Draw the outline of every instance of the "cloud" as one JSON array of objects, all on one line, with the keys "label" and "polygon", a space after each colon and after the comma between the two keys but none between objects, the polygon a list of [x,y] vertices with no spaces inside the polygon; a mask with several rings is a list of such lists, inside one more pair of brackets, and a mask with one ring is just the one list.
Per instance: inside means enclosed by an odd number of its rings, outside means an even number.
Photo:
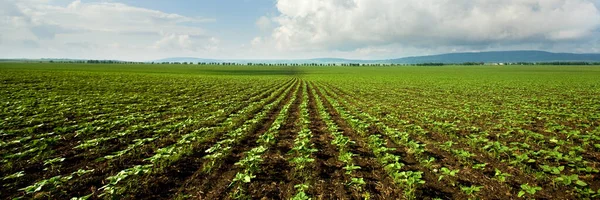
[{"label": "cloud", "polygon": [[178,49],[182,49],[193,50],[190,48],[194,48],[194,47],[189,35],[165,34],[163,38],[158,41],[154,44],[153,48],[158,49],[164,49],[169,50]]},{"label": "cloud", "polygon": [[15,4],[9,1],[0,1],[0,15],[3,16],[10,17],[17,16],[21,16],[23,15]]},{"label": "cloud", "polygon": [[262,31],[271,31],[272,27],[272,20],[265,16],[261,16],[255,23],[258,28]]},{"label": "cloud", "polygon": [[324,49],[349,51],[372,46],[395,44],[409,47],[428,48],[462,46],[477,46],[504,45],[573,42],[584,42],[591,37],[598,37],[592,33],[600,26],[600,13],[597,7],[599,0],[459,0],[455,1],[441,0],[414,0],[400,1],[378,0],[278,0],[276,5],[281,14],[277,19],[278,27],[273,31],[272,36],[278,48],[282,49],[306,51]]},{"label": "cloud", "polygon": [[92,43],[86,42],[69,42],[64,44],[70,48],[81,50],[87,50],[85,51],[91,50],[98,47],[97,46],[97,45]]},{"label": "cloud", "polygon": [[[392,58],[406,56],[465,51],[507,50],[532,49],[566,52],[600,52],[600,0],[407,0],[403,1],[379,0],[277,0],[274,8],[279,12],[254,13],[243,25],[227,16],[218,21],[210,16],[204,17],[189,16],[128,5],[128,1],[104,0],[83,1],[77,0],[59,0],[0,0],[0,57],[64,57],[92,59],[151,60],[158,58],[188,56],[218,58],[293,58],[336,57],[370,59]],[[240,33],[235,25],[245,28],[252,26],[258,29]],[[153,3],[141,3],[148,6]]]},{"label": "cloud", "polygon": [[202,51],[213,51],[217,49],[220,42],[220,40],[214,37],[205,38],[200,36],[196,36],[185,34],[175,34],[170,33],[166,34],[163,34],[163,36],[160,40],[156,41],[152,48],[156,50],[167,51],[181,51],[181,50],[189,52]]},{"label": "cloud", "polygon": [[262,44],[263,44],[263,39],[260,37],[256,37],[252,39],[250,43],[252,46],[256,47]]},{"label": "cloud", "polygon": [[[54,53],[62,57],[95,58],[138,60],[153,59],[155,55],[162,57],[187,53],[192,54],[216,48],[217,43],[208,41],[212,36],[200,27],[205,23],[215,22],[214,18],[192,17],[171,13],[131,6],[122,3],[108,2],[91,2],[76,0],[65,6],[59,6],[51,5],[47,0],[5,0],[0,2],[0,32],[4,33],[0,39],[13,42],[8,42],[0,48],[0,52],[3,56],[16,57],[35,57],[37,52],[39,57],[47,57],[43,50]],[[22,51],[18,50],[34,46],[32,42],[38,45],[40,52]],[[199,44],[205,40],[207,44]],[[84,48],[87,52],[81,52]]]},{"label": "cloud", "polygon": [[197,23],[214,21],[212,19],[192,17],[188,17],[176,14],[166,13],[159,11],[135,7],[120,3],[109,3],[105,2],[97,3],[83,3],[78,0],[65,7],[52,6],[46,5],[29,5],[19,4],[34,24],[48,24],[86,30],[114,32],[121,32],[132,31],[141,32],[146,31],[157,32],[163,30],[173,30],[180,33],[189,31],[202,32],[196,28],[183,26],[182,23]]},{"label": "cloud", "polygon": [[30,40],[24,40],[26,41],[22,41],[22,45],[26,48],[39,48],[40,46],[36,41]]},{"label": "cloud", "polygon": [[70,30],[61,26],[55,25],[51,25],[43,24],[41,25],[35,25],[30,27],[30,30],[37,38],[42,39],[54,39],[57,34],[62,34],[75,32],[74,30]]}]

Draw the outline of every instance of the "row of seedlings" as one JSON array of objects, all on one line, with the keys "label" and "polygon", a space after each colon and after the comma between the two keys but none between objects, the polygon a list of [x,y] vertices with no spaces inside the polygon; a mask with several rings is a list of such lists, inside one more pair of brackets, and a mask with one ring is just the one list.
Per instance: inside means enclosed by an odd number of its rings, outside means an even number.
[{"label": "row of seedlings", "polygon": [[[106,179],[108,183],[101,188],[102,192],[99,196],[106,196],[117,197],[123,194],[129,188],[129,184],[135,184],[131,177],[137,177],[141,175],[148,175],[161,172],[173,163],[179,161],[182,157],[191,155],[198,150],[200,144],[210,141],[225,132],[229,135],[237,135],[241,130],[245,130],[251,126],[245,123],[253,118],[255,114],[279,97],[284,91],[288,90],[292,87],[293,83],[288,83],[287,86],[279,88],[268,97],[257,101],[261,96],[251,99],[252,103],[235,114],[230,115],[226,120],[212,127],[206,127],[195,130],[193,132],[183,135],[176,143],[156,150],[154,155],[145,159],[150,164],[138,165],[125,169],[114,175]],[[218,148],[211,148],[206,152],[211,153]],[[204,165],[204,169],[208,169],[210,165]]]},{"label": "row of seedlings", "polygon": [[[262,110],[251,119],[244,121],[243,125],[237,129],[231,131],[224,135],[224,138],[211,147],[204,152],[209,154],[203,157],[207,160],[203,167],[203,172],[211,172],[214,168],[218,168],[220,165],[222,160],[231,153],[232,148],[254,131],[260,126],[262,121],[267,117],[268,113],[277,108],[277,107],[286,97],[286,95],[279,95],[277,99],[271,103],[266,105]],[[289,94],[293,87],[289,87],[283,94]]]},{"label": "row of seedlings", "polygon": [[[98,162],[102,162],[105,160],[114,160],[125,155],[132,154],[136,151],[142,146],[157,139],[154,136],[149,138],[137,139],[129,146],[124,150],[116,152],[112,154],[96,160]],[[137,166],[130,169],[132,170],[122,170],[125,172],[120,174],[115,175],[115,177],[127,177],[126,173],[127,174],[137,174],[148,171],[141,170],[140,166]],[[185,135],[181,137],[183,138],[178,142],[187,141],[187,139],[185,138],[195,135],[199,136],[204,135],[200,133],[208,132],[209,129],[201,128]],[[260,100],[262,96],[269,94],[273,95],[273,91],[277,91],[274,89],[270,89],[265,91],[260,92],[260,94],[256,96],[251,97],[248,101],[253,102]],[[173,125],[172,124],[173,128],[180,128],[187,125],[191,125],[201,123],[196,120],[189,119],[181,123]],[[22,191],[27,191],[24,195],[32,194],[31,190],[27,190],[26,188],[43,183],[48,182],[49,179],[45,179],[37,182],[27,187],[20,189]],[[159,149],[155,155],[159,155],[162,153],[172,153],[175,148],[168,148],[166,149]],[[180,134],[167,134],[168,137],[162,139],[167,139],[175,137],[180,136]],[[220,115],[228,112],[222,112],[225,110],[220,110],[213,113],[215,115]],[[227,109],[236,110],[238,106],[232,104],[230,108],[225,108]],[[166,135],[163,129],[156,132]],[[40,192],[43,188],[39,188],[34,193]],[[64,160],[64,158],[59,160],[54,159],[52,160],[59,161]],[[212,119],[207,119],[209,123]],[[254,93],[250,93],[250,95],[259,93]],[[77,171],[84,170],[85,169],[80,169]],[[61,179],[64,180],[71,180],[69,179]],[[126,172],[128,171],[134,171],[132,172]],[[281,87],[281,89],[286,87]],[[228,120],[232,118],[231,116]]]},{"label": "row of seedlings", "polygon": [[[460,129],[456,124],[449,122],[432,122],[434,131],[445,133],[449,140],[441,143],[435,141],[431,142],[439,144],[440,149],[452,153],[462,164],[471,165],[474,170],[485,170],[487,163],[479,163],[475,160],[487,160],[483,158],[474,158],[479,155],[487,155],[499,161],[518,168],[521,173],[532,174],[536,181],[550,182],[555,188],[559,186],[574,187],[574,192],[581,198],[588,198],[599,196],[600,190],[595,191],[584,181],[580,179],[578,173],[588,173],[582,177],[592,179],[590,174],[599,172],[574,151],[582,152],[582,148],[571,150],[568,155],[557,151],[570,141],[561,140],[556,138],[548,138],[541,134],[524,129],[512,128],[496,137],[498,140],[492,141],[488,132],[475,127],[465,128],[470,132],[474,132],[466,137],[461,136],[457,134]],[[536,186],[535,181],[530,181],[517,183],[518,197],[533,198],[537,192],[541,191],[542,187]],[[504,166],[499,166],[503,171],[497,168],[493,169],[493,178],[503,185],[513,174],[507,173],[512,167]],[[440,170],[439,181],[446,177],[454,177],[460,171],[456,169],[452,170],[442,166]],[[472,197],[482,186],[461,186],[461,190]],[[393,121],[397,121],[407,129],[417,127],[421,130],[418,125],[409,124],[407,121],[398,119],[393,116],[387,115]],[[452,146],[459,143],[467,144],[472,149],[476,150],[475,154],[467,149],[458,149]],[[520,143],[506,137],[518,136],[534,143]],[[422,142],[428,139],[421,134],[417,134],[410,137],[419,138]],[[562,163],[567,163],[573,174],[562,172],[566,169]],[[546,147],[545,144],[558,144],[558,146],[551,148]],[[573,138],[578,138],[577,132],[569,132]],[[534,170],[529,166],[536,164],[539,170]],[[537,146],[541,144],[543,148],[535,148],[531,145]],[[435,115],[440,112],[433,112],[428,115]],[[454,181],[450,181],[452,185],[456,185]],[[501,123],[495,127],[502,127]],[[439,113],[443,116],[447,113]],[[536,151],[532,149],[541,149]]]},{"label": "row of seedlings", "polygon": [[[334,138],[331,142],[331,144],[336,146],[339,149],[337,159],[346,165],[342,168],[346,170],[345,174],[347,175],[348,181],[347,185],[354,189],[360,193],[364,192],[363,191],[363,187],[366,183],[362,177],[356,177],[354,171],[360,169],[360,166],[355,165],[353,157],[358,156],[349,151],[350,145],[356,143],[347,136],[340,132],[340,128],[333,120],[331,116],[327,111],[324,106],[322,100],[319,95],[314,95],[316,103],[320,118],[324,121],[327,126],[327,131],[332,134]],[[366,198],[370,196],[367,191],[362,195]],[[310,89],[314,89],[314,87]]]},{"label": "row of seedlings", "polygon": [[312,133],[309,128],[310,122],[308,106],[307,86],[305,82],[302,86],[302,100],[299,107],[300,109],[300,130],[295,139],[294,140],[294,144],[289,153],[292,157],[289,161],[293,168],[295,177],[301,180],[301,183],[294,185],[296,193],[291,199],[298,200],[306,200],[310,198],[306,192],[310,187],[310,183],[308,179],[310,172],[308,169],[309,165],[316,160],[311,155],[318,150],[314,148],[314,144],[311,143]]},{"label": "row of seedlings", "polygon": [[[401,157],[392,153],[397,149],[387,147],[388,141],[379,134],[368,134],[368,130],[370,124],[354,116],[335,99],[323,93],[324,97],[350,126],[362,137],[367,139],[367,143],[370,149],[372,150],[376,157],[378,162],[382,165],[387,174],[393,179],[394,183],[403,188],[404,192],[404,197],[408,199],[416,199],[416,194],[417,188],[426,182],[422,179],[422,172],[418,171],[402,171],[404,165],[401,161]],[[322,90],[319,86],[318,90]]]},{"label": "row of seedlings", "polygon": [[[215,119],[225,119],[228,115],[236,110],[242,108],[234,103],[235,102],[245,101],[244,99],[251,102],[253,98],[249,98],[245,95],[232,95],[236,97],[227,101],[231,101],[232,103],[225,105],[226,107],[220,109],[212,112],[206,117],[204,117],[202,121],[190,120],[189,119],[181,123],[167,126],[156,131],[154,135],[151,137],[140,139],[135,139],[126,149],[119,151],[115,152],[110,155],[105,156],[104,159],[112,159],[128,152],[136,149],[157,139],[173,130],[177,130],[179,128],[201,124],[206,124],[210,125]],[[255,93],[250,93],[249,97],[259,97],[263,95],[274,91],[274,89],[271,90],[254,92]],[[218,103],[218,101],[223,101],[223,99],[214,99],[213,101],[204,103],[207,104]],[[125,134],[120,134],[120,136],[125,136]]]},{"label": "row of seedlings", "polygon": [[[234,187],[233,191],[230,196],[235,199],[247,199],[247,187],[255,176],[254,174],[258,173],[261,170],[259,166],[263,161],[262,156],[270,147],[276,143],[276,137],[279,132],[279,130],[283,125],[289,116],[288,113],[291,106],[296,99],[296,95],[292,95],[291,99],[283,107],[272,124],[266,132],[260,136],[256,142],[258,146],[245,153],[244,157],[234,164],[241,169],[236,173],[235,177],[231,182],[230,187]],[[295,91],[299,89],[300,85],[295,89]]]},{"label": "row of seedlings", "polygon": [[[206,108],[202,110],[202,114],[195,114],[198,116],[192,116],[194,118],[189,118],[188,116],[182,116],[172,117],[166,120],[161,121],[151,125],[133,126],[139,129],[150,130],[156,130],[152,136],[144,139],[157,138],[164,134],[180,128],[187,127],[199,124],[203,124],[210,123],[213,118],[221,117],[228,114],[227,110],[231,109],[235,110],[237,108],[228,103],[228,107],[223,108],[218,106]],[[237,92],[243,92],[238,90],[235,94],[228,94],[229,98],[216,98],[202,104],[206,105],[217,104],[221,101],[239,102],[262,93],[266,93],[263,91],[251,92],[249,94],[243,95],[237,94]],[[114,134],[108,137],[100,139],[100,141],[88,142],[96,146],[103,141],[108,141],[112,139],[126,137],[137,132],[135,131],[126,130],[115,135]],[[187,119],[182,122],[171,124],[173,122],[178,121],[181,119]],[[127,147],[130,150],[140,145],[135,145]],[[182,113],[183,109],[175,108]],[[122,154],[123,150],[115,153],[118,154]],[[139,140],[133,142],[139,144]],[[164,123],[169,125],[163,127]],[[197,118],[202,120],[192,119]],[[93,140],[99,140],[98,138]]]},{"label": "row of seedlings", "polygon": [[[372,124],[374,124],[384,132],[385,136],[389,137],[395,144],[405,147],[408,153],[414,156],[421,166],[425,167],[435,172],[439,172],[438,177],[438,182],[445,178],[451,180],[449,181],[452,186],[456,186],[456,181],[454,180],[460,171],[459,169],[452,169],[445,167],[437,168],[441,164],[434,164],[436,161],[434,157],[426,156],[425,144],[420,143],[416,138],[422,137],[428,132],[418,125],[405,123],[400,121],[409,132],[398,131],[398,129],[390,127],[375,117],[357,107],[353,107],[346,99],[328,89],[326,91],[335,98],[340,100],[342,104],[347,107],[353,108],[355,113],[359,113],[358,116]],[[476,197],[476,193],[480,191],[483,186],[482,186],[472,184],[468,186],[464,185],[460,185],[460,190],[467,196],[474,198]],[[461,149],[452,149],[453,154],[458,154],[459,158],[471,157],[473,154],[467,150]],[[508,176],[507,174],[497,170],[496,173],[500,176]]]},{"label": "row of seedlings", "polygon": [[[161,135],[170,131],[175,130],[198,123],[197,120],[188,119],[182,122],[176,124],[172,124],[162,127],[167,124],[186,118],[185,116],[174,117],[152,124],[143,124],[148,120],[141,119],[153,119],[173,112],[165,113],[153,113],[149,115],[143,115],[135,113],[130,116],[120,117],[116,120],[108,121],[105,119],[88,122],[84,124],[74,125],[70,128],[61,128],[62,132],[72,132],[75,136],[66,136],[63,134],[54,134],[50,133],[49,135],[55,135],[52,139],[57,143],[68,137],[81,137],[87,135],[93,135],[89,133],[105,130],[113,130],[118,127],[127,126],[129,127],[125,130],[115,134],[95,134],[102,137],[87,140],[74,147],[77,150],[85,150],[88,152],[97,154],[102,153],[103,143],[120,138],[132,138],[127,137],[142,130],[154,130],[163,127],[157,131],[153,131],[154,134],[150,137],[134,139],[124,150],[117,151],[95,161],[102,161],[105,159],[114,159],[119,157],[146,144],[155,140]],[[8,174],[15,175],[2,180],[4,186],[8,187],[15,186],[19,183],[18,177],[27,178],[25,171],[7,172]],[[50,177],[64,169],[60,168],[60,162],[66,159],[57,157],[44,160],[43,165],[52,167],[56,172],[45,171]],[[227,95],[234,101],[242,101],[247,96],[254,96],[260,93],[256,92],[243,95]],[[78,131],[73,129],[77,127],[84,127]],[[209,119],[215,116],[211,116],[203,119]],[[43,142],[34,142],[34,144],[40,144]],[[24,153],[17,153],[21,156],[24,156]],[[175,108],[178,112],[184,111]],[[213,114],[217,114],[221,112],[213,112]],[[29,144],[21,146],[28,146]],[[76,154],[78,151],[74,151]],[[29,173],[28,175],[34,175]]]}]

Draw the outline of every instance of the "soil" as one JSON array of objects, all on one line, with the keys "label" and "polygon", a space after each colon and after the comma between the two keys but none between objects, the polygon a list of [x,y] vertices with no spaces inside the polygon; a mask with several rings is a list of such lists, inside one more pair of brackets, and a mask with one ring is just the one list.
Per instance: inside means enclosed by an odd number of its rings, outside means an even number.
[{"label": "soil", "polygon": [[[393,181],[367,144],[367,136],[375,134],[382,135],[387,147],[396,149],[389,152],[400,157],[404,166],[401,171],[421,171],[426,184],[417,186],[416,199],[468,199],[472,197],[461,191],[461,186],[485,186],[475,195],[482,199],[516,199],[522,184],[545,186],[532,197],[538,199],[577,199],[568,186],[553,186],[550,180],[537,180],[533,174],[491,156],[481,148],[475,148],[465,143],[471,133],[467,131],[448,133],[434,129],[431,125],[413,121],[409,118],[386,109],[386,105],[381,105],[382,112],[368,114],[379,119],[391,117],[422,125],[427,134],[421,135],[411,134],[411,139],[426,145],[423,156],[435,158],[430,167],[423,165],[422,160],[410,153],[405,145],[397,143],[391,138],[385,136],[380,124],[370,124],[365,133],[353,130],[348,121],[341,116],[326,97],[337,97],[344,108],[364,108],[371,99],[360,98],[333,85],[311,82],[296,78],[273,87],[280,88],[292,88],[285,94],[282,89],[277,95],[284,98],[240,140],[232,148],[230,152],[209,172],[204,171],[206,150],[222,139],[225,131],[215,131],[207,135],[207,139],[192,146],[193,152],[161,170],[148,175],[139,176],[126,183],[127,195],[120,199],[173,199],[183,197],[198,199],[232,199],[233,188],[230,182],[241,169],[235,163],[244,157],[246,152],[257,146],[256,140],[269,129],[285,105],[291,103],[284,122],[279,128],[275,138],[275,143],[264,152],[260,170],[246,187],[245,194],[248,199],[291,199],[296,193],[295,185],[306,182],[310,185],[306,193],[314,199],[363,199],[367,196],[371,199],[404,199],[404,188]],[[190,132],[199,127],[214,127],[244,108],[240,107],[223,114],[222,118],[185,128],[176,133],[162,135],[152,143],[143,145],[130,154],[108,161],[96,160],[115,151],[122,150],[136,138],[153,136],[152,130],[143,130],[133,136],[110,141],[96,151],[74,150],[81,140],[71,137],[52,147],[58,157],[66,157],[62,165],[45,172],[43,161],[27,162],[16,162],[11,169],[1,169],[3,174],[25,171],[25,181],[9,184],[10,181],[0,180],[0,185],[8,185],[0,192],[0,199],[9,199],[23,195],[19,189],[41,180],[83,169],[95,169],[91,173],[74,178],[53,191],[26,196],[30,198],[67,199],[92,193],[96,195],[100,193],[99,188],[106,184],[106,178],[132,166],[148,164],[144,159],[154,154],[156,149],[174,144],[181,135]],[[301,176],[289,162],[294,141],[301,128],[300,121],[302,97],[308,97],[309,128],[312,134],[310,141],[318,151],[311,155],[315,160]],[[355,154],[354,163],[361,168],[349,175],[345,173],[344,164],[338,160],[339,150],[331,142],[334,138],[320,114],[318,99],[341,133],[355,142],[349,146],[349,151]],[[457,142],[451,148],[467,150],[473,154],[472,158],[460,159],[449,150],[440,145],[449,140]],[[594,166],[600,162],[600,154],[596,152],[585,152],[581,155]],[[460,170],[456,177],[446,176],[438,181],[440,167]],[[600,183],[600,178],[597,174],[580,178],[597,190]],[[361,191],[347,185],[353,177],[364,179],[365,183]],[[495,169],[512,175],[505,183],[499,182],[495,177]],[[395,124],[382,119],[381,123],[392,128],[403,129],[402,124]],[[471,168],[476,163],[487,163],[486,167],[480,170]],[[544,124],[535,122],[531,129],[540,129]],[[360,110],[348,110],[356,116]],[[501,140],[496,137],[489,137],[490,141]],[[531,148],[546,148],[536,144]],[[301,91],[306,84],[308,93]],[[530,169],[536,169],[537,165],[530,165]],[[271,93],[259,97],[267,98]],[[419,92],[406,90],[415,94]],[[99,199],[97,195],[91,198]]]}]

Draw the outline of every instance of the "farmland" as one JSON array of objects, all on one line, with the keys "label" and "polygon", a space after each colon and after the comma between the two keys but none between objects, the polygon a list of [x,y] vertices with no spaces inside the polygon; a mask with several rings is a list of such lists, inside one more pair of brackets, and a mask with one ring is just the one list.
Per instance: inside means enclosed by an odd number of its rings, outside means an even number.
[{"label": "farmland", "polygon": [[598,199],[600,193],[600,66],[454,66],[430,67],[319,67],[81,64],[52,64],[0,63],[0,199],[121,199],[343,199]]}]

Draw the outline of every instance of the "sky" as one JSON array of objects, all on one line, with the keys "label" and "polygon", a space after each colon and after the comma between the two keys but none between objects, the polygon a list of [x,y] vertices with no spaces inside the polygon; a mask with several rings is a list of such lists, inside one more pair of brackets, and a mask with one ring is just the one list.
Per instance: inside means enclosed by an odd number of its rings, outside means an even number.
[{"label": "sky", "polygon": [[49,58],[110,59],[140,61],[148,61],[171,57],[190,57],[224,59],[295,59],[318,58],[383,59],[457,52],[469,52],[515,50],[541,50],[555,52],[600,53],[600,0],[256,0],[16,0],[0,0],[0,58]]}]

